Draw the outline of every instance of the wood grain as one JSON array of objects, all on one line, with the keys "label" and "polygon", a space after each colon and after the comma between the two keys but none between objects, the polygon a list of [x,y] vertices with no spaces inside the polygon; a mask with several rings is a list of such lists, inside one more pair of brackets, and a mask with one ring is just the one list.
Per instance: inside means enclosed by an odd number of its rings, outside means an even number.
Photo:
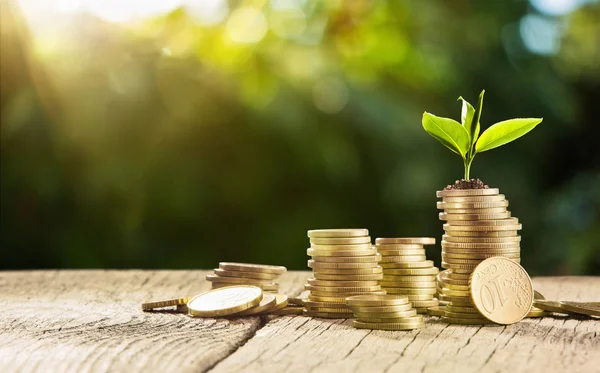
[{"label": "wood grain", "polygon": [[[330,320],[288,316],[251,317],[232,319],[202,319],[169,312],[144,313],[139,309],[142,301],[196,294],[210,287],[204,278],[207,271],[27,271],[29,272],[0,272],[0,366],[3,372],[161,372],[177,370],[183,372],[347,372],[497,372],[598,372],[600,364],[600,321],[596,319],[562,317],[526,320],[512,326],[453,326],[429,318],[425,329],[407,332],[395,332],[356,330],[348,320]],[[534,278],[535,287],[549,299],[576,300],[600,300],[600,278],[595,277]],[[290,295],[300,294],[309,272],[290,272],[280,279],[282,291]]]}]

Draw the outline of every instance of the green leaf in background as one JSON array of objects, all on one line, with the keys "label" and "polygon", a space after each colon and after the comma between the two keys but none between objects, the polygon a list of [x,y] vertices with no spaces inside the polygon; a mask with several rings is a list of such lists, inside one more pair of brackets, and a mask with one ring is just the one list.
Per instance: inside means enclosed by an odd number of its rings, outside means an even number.
[{"label": "green leaf in background", "polygon": [[422,122],[423,128],[433,137],[454,152],[461,155],[465,160],[469,147],[470,141],[468,132],[462,125],[454,120],[448,118],[438,117],[426,112],[423,115]]},{"label": "green leaf in background", "polygon": [[487,129],[480,137],[476,144],[476,152],[483,152],[501,146],[514,140],[522,136],[530,131],[538,125],[544,118],[517,118],[496,123]]}]

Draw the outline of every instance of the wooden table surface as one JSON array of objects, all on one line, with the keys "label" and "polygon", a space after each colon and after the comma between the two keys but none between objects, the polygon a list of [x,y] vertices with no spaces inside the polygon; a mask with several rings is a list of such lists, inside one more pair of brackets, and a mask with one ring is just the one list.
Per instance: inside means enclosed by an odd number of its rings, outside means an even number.
[{"label": "wooden table surface", "polygon": [[[374,331],[353,329],[349,320],[316,319],[299,316],[270,316],[227,319],[201,319],[171,312],[144,313],[140,309],[140,302],[196,294],[211,287],[203,278],[208,271],[131,271],[42,271],[0,272],[0,366],[2,372],[206,372],[501,372],[600,372],[600,319],[553,317],[530,319],[508,326],[470,326],[448,325],[433,317],[427,317],[425,328],[406,332]],[[600,301],[600,277],[543,277],[533,279],[535,288],[550,300]],[[281,292],[294,296],[300,294],[309,272],[289,272],[280,278]]]}]

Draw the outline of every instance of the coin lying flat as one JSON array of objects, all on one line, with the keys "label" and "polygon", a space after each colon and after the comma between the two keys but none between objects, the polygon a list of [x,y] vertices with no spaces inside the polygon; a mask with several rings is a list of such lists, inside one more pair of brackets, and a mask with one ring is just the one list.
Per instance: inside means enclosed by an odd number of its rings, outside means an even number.
[{"label": "coin lying flat", "polygon": [[423,317],[419,315],[415,316],[403,318],[403,322],[391,323],[379,323],[356,321],[358,320],[353,321],[353,326],[356,328],[363,329],[386,330],[409,330],[423,327],[424,325]]},{"label": "coin lying flat", "polygon": [[511,216],[511,212],[505,212],[485,214],[454,214],[442,212],[443,213],[439,213],[439,220],[446,220],[451,222],[457,220],[488,220],[505,219]]},{"label": "coin lying flat", "polygon": [[507,212],[506,207],[496,207],[492,208],[447,208],[443,211],[448,214],[484,214],[482,215],[490,214],[503,213]]},{"label": "coin lying flat", "polygon": [[306,282],[310,285],[318,286],[341,287],[356,287],[371,286],[375,286],[379,284],[378,280],[366,281],[346,281],[342,280],[340,281],[324,280],[320,280],[312,278],[308,278]]},{"label": "coin lying flat", "polygon": [[326,280],[359,281],[364,281],[381,280],[383,276],[383,273],[367,274],[363,275],[357,274],[359,275],[341,274],[325,274],[318,272],[313,272],[314,278],[320,280]]},{"label": "coin lying flat", "polygon": [[485,226],[475,225],[471,226],[463,225],[462,226],[447,224],[443,224],[443,228],[447,233],[450,232],[449,234],[454,235],[453,231],[462,231],[460,232],[469,231],[467,232],[476,231],[488,232],[507,231],[513,231],[522,230],[522,224],[512,225],[503,225]]},{"label": "coin lying flat", "polygon": [[513,237],[518,235],[517,229],[509,231],[453,231],[448,233],[455,237],[473,237],[477,238],[506,237]]},{"label": "coin lying flat", "polygon": [[377,253],[372,255],[360,256],[319,256],[313,255],[312,260],[316,263],[375,263],[381,261],[381,256]]},{"label": "coin lying flat", "polygon": [[367,286],[353,287],[331,286],[318,286],[306,284],[304,286],[306,290],[318,292],[368,292],[372,291],[381,290],[381,285]]},{"label": "coin lying flat", "polygon": [[396,312],[407,311],[412,309],[412,305],[408,302],[405,304],[389,306],[353,306],[347,305],[351,310],[356,313],[370,313],[368,312],[377,313],[383,313]]},{"label": "coin lying flat", "polygon": [[273,315],[302,315],[304,310],[304,307],[294,306],[287,306],[279,310],[275,310],[266,313]]},{"label": "coin lying flat", "polygon": [[545,300],[539,299],[534,299],[533,306],[537,308],[541,309],[545,311],[558,313],[565,314],[570,314],[572,313],[562,308],[561,307],[560,302],[556,301]]},{"label": "coin lying flat", "polygon": [[[379,243],[375,245],[378,250],[424,250],[424,246],[423,244],[419,244],[397,243],[393,243],[383,244]],[[429,239],[428,242],[432,242]]]},{"label": "coin lying flat", "polygon": [[452,318],[444,316],[442,316],[441,319],[442,321],[453,324],[470,325],[483,325],[490,324],[493,323],[484,318],[476,319],[472,319]]},{"label": "coin lying flat", "polygon": [[280,275],[286,272],[287,268],[282,266],[266,265],[258,264],[242,263],[224,262],[219,263],[219,268],[223,270],[234,271],[245,271],[252,272],[269,273],[273,274]]},{"label": "coin lying flat", "polygon": [[190,298],[188,297],[183,297],[181,298],[176,298],[165,300],[150,302],[144,303],[143,302],[141,306],[143,311],[147,311],[159,308],[171,307],[183,305],[187,304]]},{"label": "coin lying flat", "polygon": [[221,269],[215,269],[214,272],[217,275],[223,277],[249,278],[253,279],[270,280],[276,279],[279,275],[271,273],[254,272],[225,270]]},{"label": "coin lying flat", "polygon": [[423,300],[415,300],[411,301],[412,306],[418,308],[425,307],[425,308],[438,306],[440,304],[439,303],[438,299],[433,298],[435,299]]},{"label": "coin lying flat", "polygon": [[438,209],[485,209],[494,208],[507,207],[510,203],[506,200],[499,200],[501,201],[479,202],[449,202],[439,201],[436,205]]},{"label": "coin lying flat", "polygon": [[487,203],[499,201],[505,201],[505,195],[501,194],[496,195],[476,196],[464,196],[444,197],[443,200],[444,203]]},{"label": "coin lying flat", "polygon": [[369,243],[353,244],[337,244],[333,245],[329,244],[321,244],[311,243],[311,249],[318,251],[346,251],[361,250],[365,250],[372,249],[372,245],[369,241]]},{"label": "coin lying flat", "polygon": [[431,307],[428,307],[427,309],[427,313],[432,316],[442,317],[446,308],[446,306],[435,306]]},{"label": "coin lying flat", "polygon": [[375,255],[378,251],[374,248],[349,250],[336,249],[338,250],[319,250],[312,248],[307,249],[307,255],[314,257],[338,257],[361,256],[370,256]]},{"label": "coin lying flat", "polygon": [[276,305],[276,295],[269,293],[263,293],[263,297],[259,304],[256,306],[235,314],[234,316],[245,316],[256,315],[267,311],[271,308]]},{"label": "coin lying flat", "polygon": [[471,277],[470,286],[473,303],[480,313],[489,320],[501,324],[511,324],[519,321],[525,317],[532,307],[533,301],[533,286],[528,274],[521,266],[514,261],[503,257],[494,257],[482,261],[475,269]]},{"label": "coin lying flat", "polygon": [[366,244],[371,244],[371,240],[370,236],[365,236],[363,237],[351,237],[337,238],[339,237],[333,238],[320,238],[312,237],[310,240],[311,244],[326,245],[343,245]]},{"label": "coin lying flat", "polygon": [[396,263],[398,262],[392,263],[382,263],[380,266],[385,269],[395,269],[418,268],[426,268],[433,267],[433,261],[429,260],[423,260],[425,261],[416,262]]},{"label": "coin lying flat", "polygon": [[481,196],[498,195],[500,191],[496,188],[486,188],[484,189],[455,189],[439,191],[436,192],[436,195],[438,198],[443,197],[456,197],[477,196]]},{"label": "coin lying flat", "polygon": [[381,260],[385,261],[385,257],[390,256],[400,256],[419,255],[423,255],[423,257],[426,253],[424,249],[381,249],[378,247],[377,249],[379,253],[383,256]]},{"label": "coin lying flat", "polygon": [[367,311],[365,312],[353,310],[355,318],[363,319],[368,318],[389,319],[406,318],[416,316],[417,313],[415,309],[411,307],[410,309],[402,311],[384,312]]},{"label": "coin lying flat", "polygon": [[398,275],[402,276],[407,275],[436,275],[439,273],[439,269],[436,267],[431,267],[427,268],[416,268],[394,269],[390,269],[386,270],[384,276],[393,275]]},{"label": "coin lying flat", "polygon": [[494,226],[515,225],[519,225],[519,220],[515,217],[511,217],[506,219],[494,220],[456,220],[448,223],[449,225],[456,226]]},{"label": "coin lying flat", "polygon": [[521,236],[499,237],[458,237],[444,234],[442,237],[442,240],[447,242],[462,243],[498,243],[517,242],[521,242]]},{"label": "coin lying flat", "polygon": [[348,263],[344,262],[340,263],[332,262],[317,262],[313,260],[308,260],[308,267],[315,270],[326,269],[355,269],[374,268],[378,266],[377,262],[357,263]]},{"label": "coin lying flat", "polygon": [[436,241],[435,238],[427,237],[401,237],[397,238],[376,238],[376,245],[395,244],[409,244],[430,245],[434,245]]},{"label": "coin lying flat", "polygon": [[352,318],[354,314],[350,313],[330,313],[314,312],[306,310],[304,310],[303,313],[304,316],[318,318],[326,318],[339,319],[343,319]]},{"label": "coin lying flat", "polygon": [[550,316],[552,314],[551,313],[538,308],[533,306],[529,312],[526,317],[529,318],[533,318]]},{"label": "coin lying flat", "polygon": [[369,234],[368,229],[321,229],[317,230],[308,230],[308,238],[318,238],[316,237],[326,238],[333,237],[331,238],[340,237],[353,237],[368,236]]},{"label": "coin lying flat", "polygon": [[187,304],[190,315],[204,317],[215,317],[231,315],[259,305],[263,297],[263,293],[261,289],[255,286],[250,286],[240,285],[221,288],[209,291],[196,296],[189,300]]},{"label": "coin lying flat", "polygon": [[564,301],[560,301],[560,307],[565,310],[569,312],[591,316],[600,316],[600,302],[580,302]]},{"label": "coin lying flat", "polygon": [[392,306],[408,304],[408,299],[406,296],[398,295],[362,295],[354,296],[346,298],[347,304],[351,306]]},{"label": "coin lying flat", "polygon": [[315,271],[314,272],[322,274],[341,275],[362,275],[375,274],[379,274],[383,273],[381,265],[376,267],[366,268],[351,269],[335,268],[322,268]]}]

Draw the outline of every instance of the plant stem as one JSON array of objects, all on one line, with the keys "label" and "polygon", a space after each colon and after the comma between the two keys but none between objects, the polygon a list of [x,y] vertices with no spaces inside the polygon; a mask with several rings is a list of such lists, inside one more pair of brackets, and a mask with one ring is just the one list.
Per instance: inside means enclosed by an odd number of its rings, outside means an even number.
[{"label": "plant stem", "polygon": [[469,180],[470,174],[470,169],[472,160],[464,160],[464,165],[465,169],[464,178],[465,180]]}]

